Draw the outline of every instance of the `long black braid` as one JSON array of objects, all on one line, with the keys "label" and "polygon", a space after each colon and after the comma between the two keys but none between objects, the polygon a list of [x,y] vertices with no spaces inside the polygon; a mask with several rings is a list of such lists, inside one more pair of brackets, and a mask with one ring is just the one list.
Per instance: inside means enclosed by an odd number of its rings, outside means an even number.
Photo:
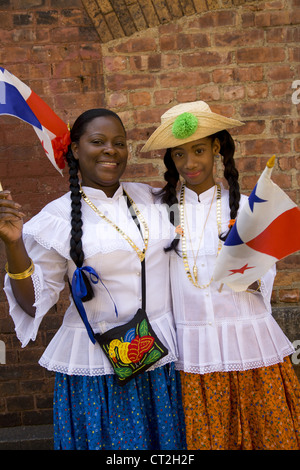
[{"label": "long black braid", "polygon": [[[234,141],[228,131],[224,130],[210,136],[212,142],[218,137],[221,146],[220,153],[222,155],[224,168],[224,176],[228,182],[229,190],[229,197],[230,215],[231,219],[235,219],[239,208],[240,194],[240,189],[238,180],[239,176],[238,171],[236,168],[234,159],[235,147]],[[164,162],[167,170],[164,174],[164,178],[167,183],[159,194],[162,203],[166,203],[169,208],[169,218],[171,223],[176,227],[179,223],[179,207],[177,195],[177,187],[179,179],[179,174],[171,156],[171,150],[167,149],[164,158]],[[180,237],[177,234],[169,247],[165,248],[165,251],[177,250]],[[231,229],[231,226],[228,231],[220,236],[221,240],[225,241]]]},{"label": "long black braid", "polygon": [[[235,144],[233,139],[229,132],[225,130],[223,130],[211,136],[212,139],[218,138],[221,144],[220,153],[222,156],[224,168],[224,176],[228,182],[229,196],[230,217],[232,220],[236,219],[239,207],[240,197],[239,174],[237,169],[235,165],[234,155],[235,151]],[[221,240],[225,241],[232,227],[231,225],[229,229],[225,234],[220,235]]]},{"label": "long black braid", "polygon": [[[164,178],[167,183],[162,190],[162,191],[157,194],[161,197],[161,202],[168,206],[169,219],[172,224],[176,227],[180,222],[179,208],[178,204],[177,191],[177,187],[179,179],[179,174],[177,170],[173,160],[171,156],[171,149],[167,149],[164,158],[164,163],[167,170],[164,174]],[[166,252],[173,250],[177,251],[178,244],[180,239],[178,233],[171,243],[170,246],[165,248]]]},{"label": "long black braid", "polygon": [[[78,268],[82,267],[84,260],[84,253],[82,245],[83,225],[81,207],[81,198],[79,176],[78,177],[79,165],[78,160],[75,159],[70,145],[66,157],[69,168],[69,183],[71,202],[71,227],[70,250],[70,255],[75,264]],[[91,122],[95,117],[111,116],[117,118],[121,123],[124,129],[123,123],[118,115],[111,111],[103,108],[89,110],[80,115],[75,121],[70,133],[71,142],[79,143],[80,138],[84,133],[89,122]],[[93,296],[93,291],[90,283],[84,272],[82,270],[82,274],[87,290],[87,296],[81,300],[84,301],[90,300]]]}]

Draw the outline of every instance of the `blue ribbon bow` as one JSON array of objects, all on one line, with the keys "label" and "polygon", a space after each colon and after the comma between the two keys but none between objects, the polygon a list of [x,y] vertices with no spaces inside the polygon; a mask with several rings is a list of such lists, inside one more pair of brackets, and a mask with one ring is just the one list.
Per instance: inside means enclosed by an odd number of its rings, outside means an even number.
[{"label": "blue ribbon bow", "polygon": [[82,300],[87,294],[87,289],[82,275],[82,271],[86,271],[90,275],[90,279],[93,284],[96,284],[100,281],[108,293],[114,305],[115,313],[118,318],[118,314],[116,306],[108,290],[94,269],[88,266],[84,266],[82,267],[77,267],[73,274],[72,283],[72,292],[74,301],[78,310],[87,330],[89,337],[93,344],[97,343],[96,342],[93,331],[88,321],[87,317],[86,312],[83,305]]}]

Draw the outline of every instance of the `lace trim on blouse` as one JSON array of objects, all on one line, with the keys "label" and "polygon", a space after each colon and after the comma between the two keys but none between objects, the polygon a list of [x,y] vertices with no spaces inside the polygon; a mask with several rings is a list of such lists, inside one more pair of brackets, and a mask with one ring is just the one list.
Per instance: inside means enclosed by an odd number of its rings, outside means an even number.
[{"label": "lace trim on blouse", "polygon": [[232,363],[222,364],[224,363],[197,366],[189,366],[179,361],[175,363],[175,369],[188,373],[197,374],[204,374],[216,372],[246,371],[247,370],[271,366],[283,361],[285,357],[290,355],[295,351],[291,348],[287,347],[286,349],[282,351],[282,354],[265,360],[250,361],[243,364],[239,363]]}]

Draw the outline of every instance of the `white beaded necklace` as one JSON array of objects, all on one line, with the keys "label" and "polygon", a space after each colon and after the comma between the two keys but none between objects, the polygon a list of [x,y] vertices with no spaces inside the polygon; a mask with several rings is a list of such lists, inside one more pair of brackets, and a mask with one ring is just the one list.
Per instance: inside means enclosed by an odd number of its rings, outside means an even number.
[{"label": "white beaded necklace", "polygon": [[[182,254],[184,266],[189,280],[191,281],[194,286],[202,289],[206,288],[210,285],[213,280],[213,276],[210,280],[208,284],[202,285],[198,285],[198,277],[197,258],[206,223],[208,219],[215,194],[214,192],[211,203],[209,211],[205,222],[203,228],[200,239],[199,246],[196,256],[194,255],[194,251],[192,250],[194,262],[192,273],[188,261],[187,252],[187,248],[185,230],[185,214],[184,216],[185,208],[185,184],[183,184],[181,189],[180,196],[180,223],[182,242]],[[217,184],[215,189],[217,192],[217,203],[216,212],[217,220],[218,232],[219,238],[221,233],[221,188],[219,184]],[[217,254],[217,257],[221,249],[222,245],[220,238],[219,239]],[[187,219],[186,217],[186,222],[188,222]],[[190,239],[191,242],[191,236]]]}]

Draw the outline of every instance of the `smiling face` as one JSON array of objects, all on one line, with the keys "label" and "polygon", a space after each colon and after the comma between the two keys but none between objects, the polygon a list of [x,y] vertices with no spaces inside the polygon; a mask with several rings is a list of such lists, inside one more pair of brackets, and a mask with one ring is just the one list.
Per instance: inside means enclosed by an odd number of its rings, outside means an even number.
[{"label": "smiling face", "polygon": [[199,194],[200,194],[215,185],[213,174],[214,164],[214,157],[220,152],[220,143],[218,139],[213,140],[209,136],[201,139],[187,143],[171,149],[171,156],[178,172],[185,181],[187,187]]},{"label": "smiling face", "polygon": [[72,142],[72,149],[74,158],[78,160],[83,185],[103,190],[109,198],[112,196],[119,186],[119,181],[126,168],[128,154],[125,131],[120,121],[116,118],[112,116],[102,116],[95,118],[88,123],[84,132],[81,136],[78,142]]}]

